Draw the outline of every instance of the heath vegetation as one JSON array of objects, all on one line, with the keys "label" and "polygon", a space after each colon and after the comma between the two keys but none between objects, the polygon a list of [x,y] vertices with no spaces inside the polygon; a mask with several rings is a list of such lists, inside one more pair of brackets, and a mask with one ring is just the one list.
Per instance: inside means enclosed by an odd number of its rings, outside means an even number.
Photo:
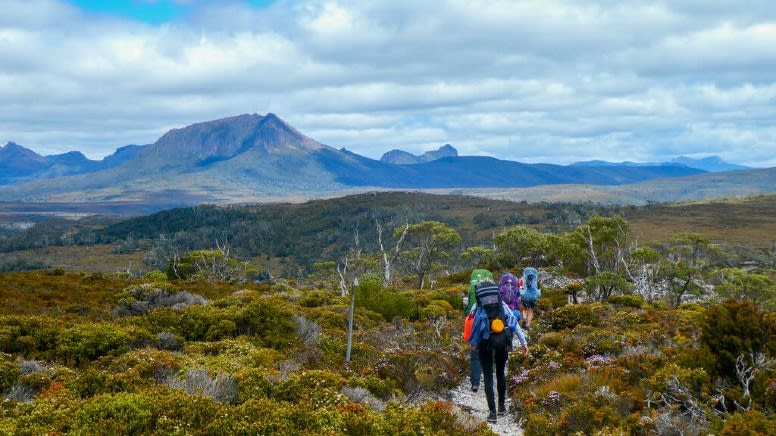
[{"label": "heath vegetation", "polygon": [[[724,235],[683,226],[671,216],[672,228],[644,239],[645,222],[660,220],[658,204],[642,209],[531,205],[483,200],[475,205],[450,196],[437,203],[393,194],[369,200],[363,210],[354,212],[346,200],[332,200],[326,213],[313,213],[305,205],[227,208],[207,207],[184,209],[88,227],[88,233],[73,233],[61,247],[77,252],[109,247],[143,260],[110,272],[53,265],[28,271],[17,261],[0,278],[0,393],[3,397],[0,421],[1,434],[347,434],[492,434],[488,428],[454,405],[448,395],[466,378],[468,352],[461,338],[463,296],[472,267],[520,273],[525,266],[540,267],[543,292],[529,337],[529,355],[512,354],[509,361],[508,388],[514,418],[520,420],[526,434],[774,434],[776,430],[776,261],[763,231],[756,243],[723,239]],[[23,232],[4,236],[5,250],[31,249],[32,235]],[[701,221],[712,228],[720,224],[708,213]],[[773,221],[757,217],[764,229]],[[17,250],[2,255],[23,256]]]}]

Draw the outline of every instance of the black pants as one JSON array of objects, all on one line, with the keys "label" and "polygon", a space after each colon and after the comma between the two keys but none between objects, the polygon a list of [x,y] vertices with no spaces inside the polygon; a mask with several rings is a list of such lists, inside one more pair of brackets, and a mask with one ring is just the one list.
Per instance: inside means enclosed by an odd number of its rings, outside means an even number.
[{"label": "black pants", "polygon": [[496,407],[494,397],[493,380],[494,362],[495,364],[496,376],[498,395],[498,402],[499,406],[505,406],[505,393],[506,389],[505,374],[505,368],[508,356],[508,352],[506,349],[502,350],[498,350],[492,349],[486,341],[479,342],[478,348],[484,381],[484,387],[489,409],[492,413],[496,411]]}]

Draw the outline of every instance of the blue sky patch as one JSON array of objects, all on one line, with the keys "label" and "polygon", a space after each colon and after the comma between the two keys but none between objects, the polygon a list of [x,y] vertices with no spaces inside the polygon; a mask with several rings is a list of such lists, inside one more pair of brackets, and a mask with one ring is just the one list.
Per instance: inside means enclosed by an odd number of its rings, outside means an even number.
[{"label": "blue sky patch", "polygon": [[[69,0],[73,4],[88,13],[105,14],[153,24],[157,24],[172,21],[184,16],[198,3],[201,4],[205,2],[170,0]],[[246,3],[252,6],[264,8],[272,4],[275,0],[247,0]]]}]

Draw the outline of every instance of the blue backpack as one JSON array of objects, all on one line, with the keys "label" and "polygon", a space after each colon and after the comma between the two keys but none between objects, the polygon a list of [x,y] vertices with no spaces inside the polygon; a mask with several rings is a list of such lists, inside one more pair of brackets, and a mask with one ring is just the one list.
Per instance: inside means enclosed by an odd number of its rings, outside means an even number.
[{"label": "blue backpack", "polygon": [[539,298],[541,294],[538,284],[538,279],[539,275],[537,269],[532,267],[526,267],[523,272],[523,282],[522,297],[527,301],[535,302]]}]

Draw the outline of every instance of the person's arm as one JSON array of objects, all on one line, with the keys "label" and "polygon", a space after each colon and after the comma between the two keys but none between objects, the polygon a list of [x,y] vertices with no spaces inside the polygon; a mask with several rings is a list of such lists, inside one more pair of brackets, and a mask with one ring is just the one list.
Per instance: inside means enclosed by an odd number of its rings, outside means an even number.
[{"label": "person's arm", "polygon": [[476,305],[472,309],[474,317],[474,322],[472,328],[472,332],[468,342],[469,342],[472,350],[476,349],[481,339],[482,335],[483,322],[480,315],[480,311],[478,311]]},{"label": "person's arm", "polygon": [[523,355],[527,355],[528,351],[528,343],[524,333],[520,327],[517,318],[510,309],[507,312],[507,325],[517,336],[522,346]]}]

